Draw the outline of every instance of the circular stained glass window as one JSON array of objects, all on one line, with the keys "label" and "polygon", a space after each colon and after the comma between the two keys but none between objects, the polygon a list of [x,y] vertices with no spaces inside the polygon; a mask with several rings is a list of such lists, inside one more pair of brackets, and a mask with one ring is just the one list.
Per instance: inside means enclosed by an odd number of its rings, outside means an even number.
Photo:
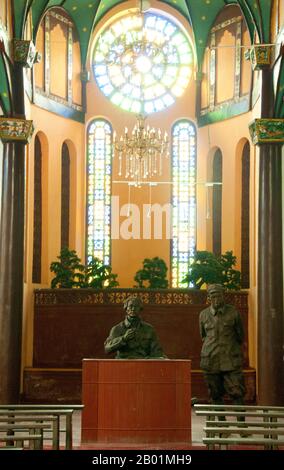
[{"label": "circular stained glass window", "polygon": [[110,24],[100,34],[95,45],[93,59],[93,69],[96,82],[101,91],[111,102],[125,110],[138,114],[148,114],[162,110],[173,104],[177,98],[183,94],[190,80],[192,74],[193,58],[192,47],[185,33],[172,21],[168,17],[149,12],[144,14],[130,14]]}]

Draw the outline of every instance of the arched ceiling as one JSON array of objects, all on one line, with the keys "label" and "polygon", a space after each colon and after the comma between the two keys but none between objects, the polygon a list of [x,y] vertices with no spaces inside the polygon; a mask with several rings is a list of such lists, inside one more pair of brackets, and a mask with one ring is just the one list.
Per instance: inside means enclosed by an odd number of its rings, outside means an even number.
[{"label": "arched ceiling", "polygon": [[[238,4],[242,10],[247,22],[251,37],[253,43],[254,33],[257,32],[261,43],[268,43],[270,40],[270,21],[272,4],[272,0],[161,0],[157,3],[164,3],[179,11],[189,22],[192,26],[195,38],[197,58],[199,68],[201,67],[201,63],[209,32],[219,11],[225,6],[229,4]],[[30,9],[32,13],[34,40],[38,26],[43,15],[48,9],[55,6],[64,8],[73,20],[77,28],[79,36],[82,59],[82,63],[85,64],[87,56],[90,38],[94,28],[106,13],[119,4],[125,4],[125,9],[130,1],[120,0],[13,0],[15,25],[15,38],[22,38],[26,19]]]},{"label": "arched ceiling", "polygon": [[[208,36],[216,17],[225,6],[231,4],[239,5],[246,20],[252,43],[259,42],[263,44],[271,43],[271,33],[270,28],[273,0],[156,0],[155,6],[165,3],[183,15],[192,27],[194,35],[198,70],[202,70],[202,62]],[[115,6],[121,4],[122,8],[127,8],[134,5],[135,1],[119,0],[11,0],[14,38],[24,39],[25,25],[31,12],[33,31],[33,37],[34,43],[41,19],[48,9],[55,7],[62,7],[74,21],[79,36],[82,66],[85,68],[90,40],[93,30],[100,20]],[[0,105],[5,114],[9,114],[11,110],[11,94],[10,87],[11,81],[9,68],[5,64],[5,46],[0,42]],[[282,59],[277,75],[276,86],[277,112],[280,116],[284,115],[283,103],[284,89],[284,62]],[[148,4],[150,0],[137,0],[137,6],[142,2]]]}]

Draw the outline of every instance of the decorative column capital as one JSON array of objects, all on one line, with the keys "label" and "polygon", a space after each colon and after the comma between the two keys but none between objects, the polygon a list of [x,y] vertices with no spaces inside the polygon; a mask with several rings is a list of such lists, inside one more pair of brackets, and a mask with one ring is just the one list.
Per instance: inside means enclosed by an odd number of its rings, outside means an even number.
[{"label": "decorative column capital", "polygon": [[90,80],[90,72],[86,70],[82,70],[80,74],[81,81],[85,83],[89,82]]},{"label": "decorative column capital", "polygon": [[14,39],[13,42],[13,57],[15,62],[19,63],[28,68],[32,68],[33,64],[41,60],[41,55],[36,50],[35,46],[32,41],[28,40],[24,40]]},{"label": "decorative column capital", "polygon": [[253,45],[250,49],[246,50],[245,54],[245,58],[249,60],[250,60],[252,67],[253,70],[261,70],[271,64],[271,46],[269,45]]},{"label": "decorative column capital", "polygon": [[205,75],[206,74],[201,71],[197,71],[195,75],[195,80],[201,82],[205,76]]},{"label": "decorative column capital", "polygon": [[34,130],[33,121],[31,120],[24,120],[26,119],[0,117],[0,139],[4,142],[21,142],[27,144],[31,138],[33,134]]},{"label": "decorative column capital", "polygon": [[284,119],[260,118],[261,119],[256,119],[249,124],[249,129],[251,137],[252,143],[256,145],[268,143],[284,143]]}]

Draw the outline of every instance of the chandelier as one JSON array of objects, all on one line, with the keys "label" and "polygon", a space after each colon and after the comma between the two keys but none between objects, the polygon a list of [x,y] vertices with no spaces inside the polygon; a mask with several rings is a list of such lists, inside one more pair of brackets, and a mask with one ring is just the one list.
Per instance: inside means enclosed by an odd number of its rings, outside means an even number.
[{"label": "chandelier", "polygon": [[124,134],[118,140],[115,131],[113,138],[113,146],[114,154],[118,154],[119,165],[119,169],[118,173],[121,177],[124,169],[126,179],[132,180],[135,186],[141,187],[142,182],[151,178],[162,174],[162,169],[163,159],[168,157],[169,153],[169,140],[166,131],[163,135],[160,129],[157,130],[148,126],[145,128],[145,116],[139,114],[137,117],[137,122],[130,134],[126,127]]}]

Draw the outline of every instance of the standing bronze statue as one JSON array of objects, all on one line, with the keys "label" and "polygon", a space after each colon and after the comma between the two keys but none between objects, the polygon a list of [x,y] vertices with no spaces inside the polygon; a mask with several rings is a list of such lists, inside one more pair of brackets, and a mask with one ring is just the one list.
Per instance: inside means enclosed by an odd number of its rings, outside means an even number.
[{"label": "standing bronze statue", "polygon": [[204,373],[204,377],[207,385],[211,401],[215,404],[223,404],[224,395],[227,394],[234,404],[243,404],[245,391],[244,380],[242,369],[243,358],[242,349],[242,345],[244,338],[244,330],[239,312],[231,305],[225,304],[224,299],[224,289],[222,285],[218,284],[213,284],[208,286],[208,295],[211,305],[207,308],[201,311],[199,318],[200,332],[203,343],[201,353],[201,361],[200,366]]},{"label": "standing bronze statue", "polygon": [[111,353],[116,352],[116,358],[121,359],[137,359],[160,358],[164,358],[166,357],[160,345],[154,329],[150,324],[143,321],[140,317],[140,313],[143,308],[141,300],[138,297],[130,296],[125,301],[123,305],[126,315],[124,320],[112,328],[109,335],[104,344],[106,353]]}]

